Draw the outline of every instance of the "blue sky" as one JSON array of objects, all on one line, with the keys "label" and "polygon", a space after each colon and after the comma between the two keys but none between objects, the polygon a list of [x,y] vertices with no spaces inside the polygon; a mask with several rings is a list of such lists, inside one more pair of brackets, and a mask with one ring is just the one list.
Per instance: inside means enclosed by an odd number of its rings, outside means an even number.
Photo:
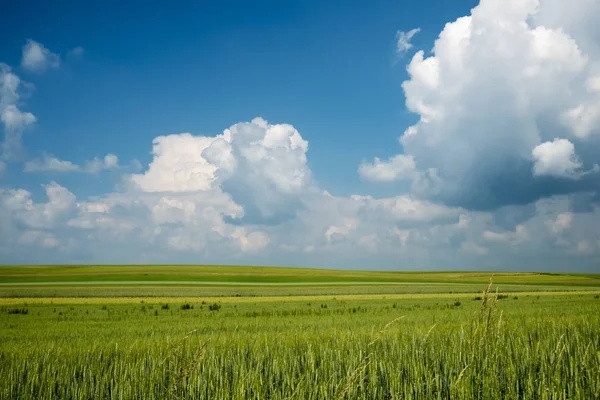
[{"label": "blue sky", "polygon": [[[0,233],[0,262],[81,262],[102,263],[203,262],[388,269],[444,269],[595,270],[600,264],[600,236],[598,207],[600,131],[600,31],[593,22],[600,8],[583,0],[566,6],[557,0],[427,1],[359,1],[219,2],[186,2],[172,8],[158,2],[79,2],[63,8],[46,2],[20,2],[7,6],[0,17],[1,41],[3,136],[0,183],[3,219],[8,222]],[[19,79],[16,89],[5,83]]]}]

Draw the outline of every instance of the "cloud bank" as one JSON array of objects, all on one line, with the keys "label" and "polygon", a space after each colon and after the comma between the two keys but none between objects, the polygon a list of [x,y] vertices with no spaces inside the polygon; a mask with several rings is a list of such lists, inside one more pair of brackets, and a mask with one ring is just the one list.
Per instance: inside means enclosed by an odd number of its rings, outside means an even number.
[{"label": "cloud bank", "polygon": [[[583,0],[484,0],[467,15],[447,24],[435,42],[431,54],[418,50],[407,65],[408,79],[402,84],[407,108],[419,118],[400,138],[403,151],[389,158],[363,162],[357,169],[361,179],[392,187],[397,181],[409,181],[411,190],[380,198],[365,194],[338,197],[319,185],[309,166],[309,143],[292,124],[260,118],[240,122],[212,135],[199,136],[191,132],[159,136],[143,147],[152,151],[152,160],[134,173],[122,168],[116,155],[110,154],[80,164],[43,154],[23,163],[24,172],[55,173],[43,187],[44,199],[21,187],[0,187],[0,262],[205,263],[270,264],[341,268],[581,270],[594,271],[600,261],[600,227],[598,155],[600,151],[600,29],[593,16],[600,15],[600,3]],[[24,110],[21,93],[24,84],[8,65],[0,64],[0,110],[4,133],[0,172],[18,162],[22,133],[37,121],[34,115]],[[122,178],[117,190],[86,199],[58,182],[67,173],[96,173],[106,170],[120,171]],[[38,43],[28,43],[32,49],[24,50],[23,67],[38,71],[59,66],[60,60]],[[398,51],[410,51],[415,30],[397,37]]]},{"label": "cloud bank", "polygon": [[[432,55],[427,57],[422,50],[417,51],[407,67],[410,79],[403,83],[407,109],[419,116],[418,123],[408,128],[400,139],[404,152],[384,163],[377,159],[360,167],[362,174],[375,181],[412,179],[414,193],[450,205],[476,210],[491,210],[510,205],[524,205],[548,196],[594,190],[600,183],[599,174],[581,174],[585,170],[593,170],[600,150],[600,52],[598,48],[598,28],[589,15],[600,15],[600,6],[595,2],[579,0],[569,4],[550,0],[484,0],[467,15],[447,24],[435,42]],[[398,160],[414,160],[416,173],[404,173],[406,167],[399,164]],[[580,147],[588,148],[584,154],[577,151]]]}]

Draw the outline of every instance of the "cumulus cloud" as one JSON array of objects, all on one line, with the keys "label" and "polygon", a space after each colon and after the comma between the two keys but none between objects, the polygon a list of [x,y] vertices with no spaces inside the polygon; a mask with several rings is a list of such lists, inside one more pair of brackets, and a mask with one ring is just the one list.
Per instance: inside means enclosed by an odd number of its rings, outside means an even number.
[{"label": "cumulus cloud", "polygon": [[60,56],[52,52],[41,44],[29,38],[22,49],[22,57],[21,66],[28,70],[36,72],[42,72],[49,68],[57,68],[61,65]]},{"label": "cumulus cloud", "polygon": [[22,152],[21,138],[24,130],[28,127],[36,122],[36,118],[32,113],[23,111],[19,108],[20,104],[22,82],[18,76],[12,72],[12,69],[6,64],[0,63],[0,119],[4,128],[4,139],[2,143],[0,157],[6,160],[13,160],[21,156]]},{"label": "cumulus cloud", "polygon": [[203,151],[210,145],[215,138],[198,136],[193,136],[188,133],[157,137],[153,142],[153,160],[144,174],[136,174],[132,176],[132,182],[145,192],[189,192],[210,190],[216,169],[214,165],[210,164],[202,155]]},{"label": "cumulus cloud", "polygon": [[345,237],[352,231],[356,228],[357,224],[356,220],[350,219],[346,219],[343,225],[332,225],[327,228],[325,235],[327,242],[332,242],[337,238],[341,238]]},{"label": "cumulus cloud", "polygon": [[21,223],[30,228],[39,229],[55,227],[59,219],[67,216],[75,207],[75,196],[67,189],[54,182],[43,186],[48,200],[46,203],[34,203],[31,197],[31,193],[25,190],[19,189],[0,189],[0,201],[4,209],[11,212],[14,218]]},{"label": "cumulus cloud", "polygon": [[459,217],[460,210],[455,208],[449,208],[445,206],[418,199],[410,195],[401,195],[396,197],[377,199],[370,196],[351,196],[351,199],[362,208],[362,212],[369,212],[373,217],[377,216],[383,219],[391,219],[400,222],[405,226],[414,225],[425,225],[429,223],[441,224],[446,223],[456,222]]},{"label": "cumulus cloud", "polygon": [[131,178],[132,183],[144,192],[207,192],[219,187],[230,194],[235,202],[245,207],[244,218],[258,222],[270,221],[287,217],[292,209],[298,206],[298,197],[310,184],[311,173],[306,163],[306,155],[308,144],[293,126],[286,124],[278,124],[272,125],[259,117],[250,122],[235,124],[221,134],[214,136],[194,136],[188,133],[158,137],[154,141],[153,153],[154,157],[147,171],[142,174],[134,174]]},{"label": "cumulus cloud", "polygon": [[[239,224],[246,210],[223,189],[214,185],[210,190],[190,192],[144,192],[134,187],[90,199],[78,199],[69,191],[55,182],[44,187],[48,200],[35,203],[29,191],[3,188],[0,192],[0,258],[6,261],[16,254],[62,254],[62,259],[72,260],[81,257],[89,262],[193,262],[258,263],[268,257],[269,262],[308,266],[320,266],[396,268],[476,268],[526,265],[528,269],[559,268],[561,256],[578,253],[581,268],[593,264],[593,256],[600,253],[600,247],[595,246],[599,236],[600,210],[582,214],[569,213],[569,197],[537,201],[533,215],[510,231],[498,226],[492,214],[448,207],[407,195],[377,199],[370,196],[334,196],[326,192],[309,189],[301,196],[302,204],[293,218],[269,225]],[[540,265],[522,264],[521,252],[537,255]]]},{"label": "cumulus cloud", "polygon": [[24,170],[26,172],[55,171],[53,172],[76,172],[80,170],[79,166],[72,163],[73,162],[61,160],[51,156],[44,156],[43,160],[31,160],[25,163]]},{"label": "cumulus cloud", "polygon": [[363,162],[359,167],[358,171],[360,176],[369,181],[376,182],[390,182],[398,180],[409,180],[413,178],[416,171],[415,168],[415,163],[412,156],[406,156],[401,154],[393,157],[386,161],[382,161],[376,157],[372,163]]},{"label": "cumulus cloud", "polygon": [[95,174],[105,170],[116,169],[120,168],[117,155],[112,154],[107,154],[103,159],[96,157],[92,160],[85,162],[83,166],[75,164],[69,161],[61,160],[50,155],[45,155],[40,159],[34,159],[25,163],[24,168],[24,172],[53,172],[62,173],[75,172]]},{"label": "cumulus cloud", "polygon": [[396,34],[396,51],[399,55],[403,55],[413,47],[411,40],[416,34],[420,32],[420,28],[416,28],[407,32],[399,31]]},{"label": "cumulus cloud", "polygon": [[[600,149],[598,140],[591,140],[598,133],[597,107],[600,102],[598,79],[600,68],[600,56],[597,24],[588,16],[600,14],[597,2],[579,0],[568,5],[554,0],[483,0],[467,15],[447,24],[435,42],[431,56],[419,50],[408,64],[409,79],[403,83],[407,109],[419,116],[419,121],[407,129],[401,139],[404,157],[412,157],[417,171],[414,175],[412,189],[414,193],[449,205],[478,210],[490,210],[512,204],[523,205],[547,196],[589,190],[599,183],[596,175],[565,183],[565,176],[574,177],[579,166],[584,169],[592,166]],[[574,146],[573,153],[560,161],[532,157],[533,152],[540,155],[555,146],[567,151],[566,140]],[[577,151],[579,146],[586,146],[587,151]]]},{"label": "cumulus cloud", "polygon": [[269,238],[267,234],[263,232],[259,231],[252,232],[248,234],[245,228],[237,227],[230,236],[233,238],[239,240],[240,248],[242,252],[253,252],[258,251],[266,247],[269,243]]},{"label": "cumulus cloud", "polygon": [[568,139],[556,139],[551,142],[545,142],[535,147],[532,151],[532,155],[535,161],[533,168],[533,175],[538,176],[547,175],[566,178],[575,179],[579,176],[577,172],[582,166],[575,152],[574,146]]},{"label": "cumulus cloud", "polygon": [[81,170],[82,172],[93,173],[97,173],[103,170],[115,169],[119,168],[118,159],[117,155],[111,154],[107,154],[104,158],[100,159],[101,158],[96,157],[92,160],[85,163]]}]

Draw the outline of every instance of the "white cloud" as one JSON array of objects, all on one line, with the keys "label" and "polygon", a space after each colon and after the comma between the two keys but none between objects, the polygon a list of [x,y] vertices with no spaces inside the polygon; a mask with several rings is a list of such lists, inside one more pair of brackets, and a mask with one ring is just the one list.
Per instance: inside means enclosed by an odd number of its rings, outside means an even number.
[{"label": "white cloud", "polygon": [[21,95],[20,94],[22,83],[19,77],[13,73],[11,68],[7,64],[0,63],[0,120],[4,127],[4,138],[1,149],[0,158],[7,160],[13,160],[19,157],[22,151],[21,139],[24,130],[28,127],[36,122],[36,118],[32,113],[23,111],[18,107]]},{"label": "white cloud", "polygon": [[577,155],[576,156],[574,146],[568,139],[555,139],[551,142],[545,142],[535,147],[532,151],[532,155],[535,161],[533,168],[533,174],[536,176],[542,176],[546,175],[573,179],[577,179],[579,176],[577,172],[582,166]]},{"label": "white cloud", "polygon": [[85,163],[85,165],[79,169],[83,172],[95,174],[105,170],[115,169],[119,168],[118,159],[116,155],[112,154],[108,154],[102,159],[96,157],[92,160]]},{"label": "white cloud", "polygon": [[116,169],[120,168],[117,155],[112,154],[108,154],[102,159],[96,157],[92,160],[87,162],[82,166],[73,163],[69,161],[61,160],[50,155],[44,155],[42,159],[37,159],[31,160],[25,163],[24,168],[24,172],[55,172],[62,173],[75,172],[96,174],[104,170]]},{"label": "white cloud", "polygon": [[30,192],[24,190],[4,189],[0,189],[0,199],[3,207],[11,212],[13,217],[28,227],[36,229],[53,228],[59,219],[69,214],[69,212],[75,208],[75,197],[70,191],[54,182],[44,186],[45,192],[49,202],[36,204],[32,201]]},{"label": "white cloud", "polygon": [[[600,69],[599,30],[590,15],[598,15],[600,7],[594,1],[580,0],[566,5],[555,0],[483,0],[468,15],[446,25],[435,42],[431,56],[419,50],[408,65],[409,78],[403,85],[408,110],[419,115],[419,121],[405,131],[401,139],[404,157],[412,157],[417,171],[413,179],[413,193],[445,203],[477,210],[489,210],[512,204],[527,204],[544,196],[571,191],[589,190],[593,185],[592,179],[582,179],[567,188],[563,184],[540,186],[531,172],[535,162],[531,155],[534,148],[557,137],[566,137],[564,122],[579,138],[588,138],[587,151],[572,151],[581,157],[577,161],[567,158],[561,169],[546,170],[538,166],[537,170],[571,176],[576,164],[592,165],[600,149],[598,140],[590,140],[597,128],[597,108],[600,102],[597,80]],[[386,173],[394,169],[380,161],[370,166],[379,165]],[[392,180],[393,174],[379,174],[387,178],[380,181]],[[575,148],[581,145],[579,141],[573,141]]]},{"label": "white cloud", "polygon": [[260,250],[264,248],[268,245],[270,241],[268,236],[266,233],[258,231],[252,232],[248,234],[247,233],[245,228],[236,228],[231,235],[231,237],[238,240],[240,248],[242,252],[255,252]]},{"label": "white cloud", "polygon": [[[395,268],[507,268],[522,265],[532,268],[559,268],[561,256],[575,254],[579,245],[581,266],[598,250],[592,243],[599,238],[600,210],[582,215],[569,212],[569,197],[537,202],[530,215],[527,207],[508,212],[509,228],[494,214],[447,206],[410,194],[384,198],[360,195],[344,197],[332,195],[312,181],[306,158],[308,145],[290,124],[271,125],[259,118],[247,123],[235,124],[221,134],[211,137],[199,137],[188,134],[163,136],[154,141],[154,158],[144,172],[131,175],[121,191],[79,200],[68,190],[55,183],[45,186],[48,201],[34,202],[34,196],[28,190],[0,189],[0,257],[1,261],[43,259],[61,253],[59,260],[94,262],[202,262],[260,264],[264,262],[308,266]],[[54,170],[90,172],[105,168],[121,168],[116,156],[108,155],[81,166],[48,156],[38,164]],[[434,187],[442,178],[430,171],[426,181],[421,177],[414,182]],[[402,164],[392,159],[379,164],[392,168],[395,180]],[[540,265],[532,266],[527,255],[535,254]],[[421,135],[409,129],[406,135]],[[265,218],[269,212],[277,218]]]},{"label": "white cloud", "polygon": [[24,170],[26,172],[39,172],[43,171],[66,172],[78,172],[81,170],[79,166],[69,161],[61,160],[51,156],[44,156],[43,160],[31,160],[25,163]]},{"label": "white cloud", "polygon": [[202,155],[203,151],[209,147],[215,139],[211,137],[193,136],[187,132],[179,135],[160,136],[153,140],[153,152],[154,158],[145,174],[134,174],[131,180],[145,192],[182,192],[205,191],[210,190],[212,183],[215,178],[216,167],[208,162]]},{"label": "white cloud", "polygon": [[298,195],[310,187],[310,171],[306,164],[307,143],[293,126],[285,124],[271,125],[259,117],[248,123],[239,123],[225,130],[222,134],[211,137],[201,136],[194,136],[188,133],[158,137],[154,141],[153,153],[154,158],[145,174],[133,174],[130,181],[144,192],[206,192],[219,188],[227,191],[235,201],[244,207],[246,217],[254,219],[282,218],[298,200]]},{"label": "white cloud", "polygon": [[393,220],[408,223],[437,223],[445,221],[453,221],[458,219],[459,210],[450,208],[423,200],[421,200],[409,195],[403,195],[390,198],[375,199],[369,196],[353,196],[353,200],[366,209],[382,212],[386,218],[392,218]]},{"label": "white cloud", "polygon": [[416,28],[407,32],[399,31],[396,34],[396,50],[398,54],[403,55],[414,46],[411,43],[412,38],[418,33],[420,32],[420,28]]},{"label": "white cloud", "polygon": [[27,126],[32,124],[36,121],[36,117],[32,114],[28,112],[23,112],[18,109],[15,105],[9,105],[4,109],[2,110],[1,119],[7,130],[12,131],[20,130]]},{"label": "white cloud", "polygon": [[415,163],[413,157],[400,154],[393,157],[386,161],[382,161],[376,157],[373,163],[369,163],[363,162],[359,167],[358,171],[360,176],[367,180],[375,182],[390,182],[398,180],[409,180],[413,178],[415,173]]},{"label": "white cloud", "polygon": [[102,203],[100,202],[83,202],[77,204],[77,207],[82,210],[86,213],[105,213],[109,212],[110,208],[111,207],[107,204]]},{"label": "white cloud", "polygon": [[349,235],[357,226],[357,222],[352,219],[346,219],[343,225],[332,225],[327,228],[325,235],[327,242],[331,242],[337,239],[345,237]]},{"label": "white cloud", "polygon": [[28,39],[22,50],[22,57],[21,66],[28,70],[36,72],[42,72],[49,68],[57,68],[61,65],[60,56],[52,52],[36,41]]}]

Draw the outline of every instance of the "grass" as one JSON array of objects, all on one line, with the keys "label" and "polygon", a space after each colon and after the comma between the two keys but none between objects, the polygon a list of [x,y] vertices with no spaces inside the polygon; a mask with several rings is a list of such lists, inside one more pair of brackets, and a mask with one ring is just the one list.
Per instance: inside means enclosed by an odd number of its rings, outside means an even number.
[{"label": "grass", "polygon": [[[453,284],[389,284],[355,285],[351,284],[339,285],[297,285],[275,286],[255,285],[251,286],[241,285],[230,286],[224,285],[187,285],[183,284],[163,285],[130,285],[125,282],[121,284],[83,285],[63,285],[57,284],[41,286],[35,285],[20,286],[16,285],[0,285],[0,297],[10,298],[39,297],[153,297],[267,297],[277,296],[288,297],[311,295],[347,295],[376,294],[389,295],[400,294],[479,293],[481,286],[477,285]],[[502,284],[500,287],[503,292],[555,292],[591,290],[598,290],[598,288],[579,286],[511,285]]]},{"label": "grass", "polygon": [[467,284],[486,285],[492,275],[495,283],[510,285],[578,286],[591,287],[600,287],[600,274],[560,274],[538,273],[476,272],[405,272],[359,271],[273,267],[206,266],[112,266],[0,266],[0,283],[89,282],[114,282],[125,283],[129,282],[196,283],[208,282],[217,283],[275,284],[362,283],[366,282],[379,283],[418,283]]},{"label": "grass", "polygon": [[[262,291],[260,296],[197,295],[178,297],[27,297],[29,288],[21,288],[22,298],[0,298],[0,398],[17,399],[359,399],[592,399],[600,397],[600,302],[597,291],[516,292],[507,297],[491,293],[366,293],[269,295],[269,291],[290,290],[286,288],[250,288]],[[27,313],[8,313],[12,310],[27,310]],[[239,288],[211,288],[218,290]]]}]

